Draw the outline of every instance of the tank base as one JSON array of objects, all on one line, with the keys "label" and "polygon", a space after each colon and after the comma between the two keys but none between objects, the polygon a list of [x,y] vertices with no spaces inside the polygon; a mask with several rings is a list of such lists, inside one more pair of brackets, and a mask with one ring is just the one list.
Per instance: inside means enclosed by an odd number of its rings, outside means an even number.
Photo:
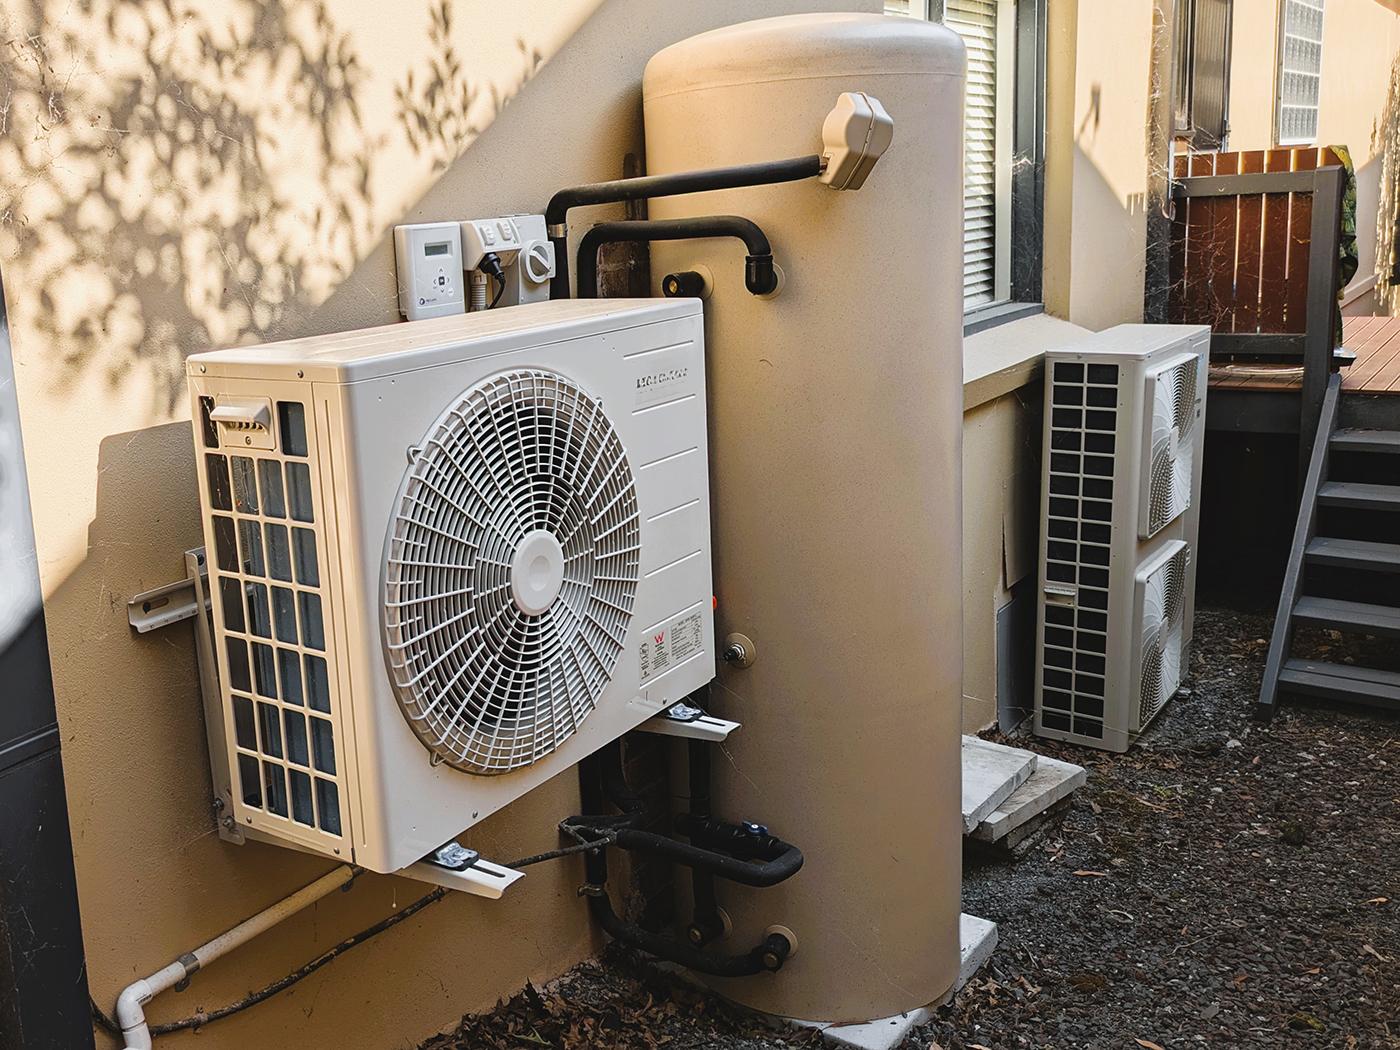
[{"label": "tank base", "polygon": [[[928,1005],[892,1016],[854,1023],[838,1023],[766,1015],[780,1022],[799,1027],[820,1029],[826,1043],[862,1050],[895,1050],[914,1029],[932,1019],[934,1012],[953,998],[989,960],[998,942],[998,930],[995,922],[963,913],[960,917],[960,970],[957,981],[940,999]],[[687,975],[687,979],[699,983],[693,975]]]}]

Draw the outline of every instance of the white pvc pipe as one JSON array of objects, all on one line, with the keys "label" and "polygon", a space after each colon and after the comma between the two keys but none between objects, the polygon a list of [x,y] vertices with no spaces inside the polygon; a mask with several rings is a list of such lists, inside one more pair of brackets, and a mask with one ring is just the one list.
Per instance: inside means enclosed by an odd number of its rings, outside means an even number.
[{"label": "white pvc pipe", "polygon": [[358,873],[351,865],[342,865],[145,978],[134,982],[122,991],[116,1003],[116,1019],[121,1027],[126,1050],[152,1050],[152,1037],[144,1015],[144,1007],[153,997],[183,981],[202,968],[346,884]]}]

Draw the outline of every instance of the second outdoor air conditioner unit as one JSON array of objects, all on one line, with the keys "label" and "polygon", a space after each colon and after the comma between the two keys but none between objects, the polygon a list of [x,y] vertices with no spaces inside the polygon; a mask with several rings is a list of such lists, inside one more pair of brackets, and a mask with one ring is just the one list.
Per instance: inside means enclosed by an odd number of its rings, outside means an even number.
[{"label": "second outdoor air conditioner unit", "polygon": [[217,709],[210,710],[212,760],[236,826],[251,835],[390,873],[413,864],[480,820],[706,683],[714,675],[703,319],[696,300],[550,302],[199,355],[189,362],[219,681]]},{"label": "second outdoor air conditioner unit", "polygon": [[1175,694],[1186,675],[1192,631],[1209,337],[1203,326],[1122,325],[1046,356],[1046,391],[1035,723],[1037,735],[1123,752]]}]

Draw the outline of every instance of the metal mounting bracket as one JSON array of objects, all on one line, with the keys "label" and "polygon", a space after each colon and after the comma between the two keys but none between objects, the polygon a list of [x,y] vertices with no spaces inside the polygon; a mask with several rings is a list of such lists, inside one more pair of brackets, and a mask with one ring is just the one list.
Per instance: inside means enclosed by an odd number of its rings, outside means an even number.
[{"label": "metal mounting bracket", "polygon": [[203,610],[208,608],[207,597],[201,602],[196,595],[196,578],[208,579],[203,547],[184,552],[188,571],[184,579],[136,595],[127,602],[129,624],[139,633],[146,633],[194,618]]},{"label": "metal mounting bracket", "polygon": [[524,872],[504,867],[478,857],[469,866],[459,870],[445,867],[428,857],[395,872],[400,876],[489,899],[500,899],[509,887],[524,876]]},{"label": "metal mounting bracket", "polygon": [[716,718],[683,701],[679,701],[636,727],[638,731],[659,735],[716,742],[724,741],[732,732],[740,727],[741,723]]}]

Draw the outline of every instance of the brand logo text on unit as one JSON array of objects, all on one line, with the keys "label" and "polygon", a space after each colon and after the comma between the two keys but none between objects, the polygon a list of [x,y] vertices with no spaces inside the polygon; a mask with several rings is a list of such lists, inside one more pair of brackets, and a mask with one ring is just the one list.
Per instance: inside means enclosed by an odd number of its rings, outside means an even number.
[{"label": "brand logo text on unit", "polygon": [[679,367],[639,377],[636,382],[637,391],[643,391],[659,385],[683,380],[688,377],[688,367]]}]

